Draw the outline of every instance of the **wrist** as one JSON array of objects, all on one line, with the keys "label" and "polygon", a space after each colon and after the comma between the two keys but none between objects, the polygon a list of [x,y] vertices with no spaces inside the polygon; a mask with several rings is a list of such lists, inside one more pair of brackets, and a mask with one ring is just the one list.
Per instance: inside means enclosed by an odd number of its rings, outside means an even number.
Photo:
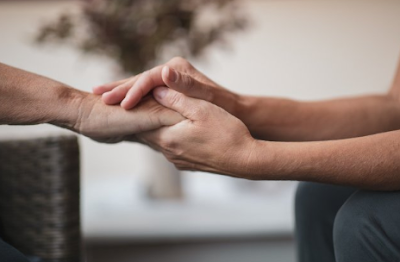
[{"label": "wrist", "polygon": [[83,110],[83,101],[87,98],[89,94],[85,92],[67,86],[63,86],[58,88],[54,89],[55,103],[54,110],[51,110],[48,123],[61,127],[69,129],[75,132],[80,133],[80,121]]},{"label": "wrist", "polygon": [[230,91],[224,88],[215,88],[212,93],[210,97],[209,102],[218,106],[222,108],[228,112],[236,117],[238,117],[238,115],[241,111],[242,102],[243,96],[239,94]]},{"label": "wrist", "polygon": [[238,118],[247,126],[247,117],[249,113],[250,109],[250,106],[252,102],[252,97],[244,95],[237,95],[235,98],[234,109],[233,114]]},{"label": "wrist", "polygon": [[297,142],[273,142],[269,141],[255,140],[256,142],[251,157],[249,157],[249,174],[247,178],[253,180],[294,180],[299,181],[303,180],[307,181],[311,179],[313,173],[315,174],[315,168],[317,160],[320,156],[320,152],[311,149],[308,144]]},{"label": "wrist", "polygon": [[246,153],[246,157],[245,170],[243,170],[244,178],[252,180],[260,180],[269,179],[268,173],[270,172],[271,167],[270,163],[271,163],[275,153],[270,148],[271,146],[269,142],[254,139],[251,145]]},{"label": "wrist", "polygon": [[226,162],[229,165],[225,165],[225,170],[219,170],[218,173],[221,173],[236,177],[241,178],[252,180],[258,180],[271,179],[268,174],[270,172],[272,160],[274,157],[275,152],[271,151],[270,148],[271,147],[269,143],[264,141],[253,139],[255,138],[250,137],[245,144],[239,145],[237,149],[229,150],[231,152],[236,152],[236,154],[231,155],[229,158],[230,160]]},{"label": "wrist", "polygon": [[[264,134],[260,134],[259,130],[260,128],[262,119],[260,119],[259,114],[259,110],[257,110],[257,107],[261,102],[258,97],[249,96],[245,95],[238,95],[236,100],[235,107],[234,115],[244,123],[254,138],[260,139],[264,138]],[[262,115],[265,116],[265,114]]]},{"label": "wrist", "polygon": [[288,160],[291,158],[290,153],[286,155],[283,144],[278,142],[274,142],[258,140],[254,139],[254,141],[250,149],[251,151],[247,153],[247,162],[245,165],[246,169],[244,170],[243,177],[247,179],[254,180],[285,180],[288,178],[285,174],[291,169],[291,165],[292,161]]}]

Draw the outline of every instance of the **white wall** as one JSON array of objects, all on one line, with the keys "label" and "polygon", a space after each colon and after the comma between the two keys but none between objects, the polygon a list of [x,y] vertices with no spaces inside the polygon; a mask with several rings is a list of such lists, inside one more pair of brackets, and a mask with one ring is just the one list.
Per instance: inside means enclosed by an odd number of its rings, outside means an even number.
[{"label": "white wall", "polygon": [[[209,53],[207,61],[194,61],[196,66],[216,81],[240,93],[289,97],[303,100],[319,99],[368,93],[382,93],[389,87],[400,51],[400,1],[362,0],[334,1],[311,1],[307,0],[287,1],[253,1],[242,1],[252,21],[252,26],[248,31],[233,37],[230,50],[216,48]],[[40,24],[62,12],[77,8],[77,2],[28,1],[24,2],[0,2],[0,61],[18,67],[54,78],[77,88],[88,91],[91,87],[114,79],[116,70],[113,63],[104,58],[84,56],[67,47],[36,47],[31,42],[32,35]],[[99,177],[110,179],[117,177],[129,184],[134,175],[143,176],[151,172],[157,172],[157,164],[153,164],[150,150],[142,146],[123,143],[116,145],[103,145],[81,138],[84,186],[95,184]],[[12,127],[0,126],[0,134],[5,135],[18,133],[27,134],[33,132],[25,127]],[[191,174],[192,181],[221,181],[220,177]],[[204,194],[189,182],[189,186],[198,195]],[[42,126],[34,129],[43,132],[50,128]],[[213,192],[221,194],[218,187]]]}]

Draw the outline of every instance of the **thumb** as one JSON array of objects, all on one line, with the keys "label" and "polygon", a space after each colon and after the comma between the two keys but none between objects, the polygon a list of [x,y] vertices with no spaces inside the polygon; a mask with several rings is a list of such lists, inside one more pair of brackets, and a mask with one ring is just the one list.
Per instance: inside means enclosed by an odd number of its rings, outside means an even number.
[{"label": "thumb", "polygon": [[203,104],[207,103],[205,101],[189,97],[172,89],[165,87],[159,87],[153,90],[153,94],[156,100],[162,105],[175,111],[179,113],[183,116],[189,119],[194,120],[198,120],[204,112],[204,108]]},{"label": "thumb", "polygon": [[211,88],[206,84],[200,82],[188,74],[182,73],[168,66],[164,66],[162,70],[162,79],[165,84],[169,87],[179,92],[191,97],[198,98],[203,100],[210,101],[212,93],[211,92]]}]

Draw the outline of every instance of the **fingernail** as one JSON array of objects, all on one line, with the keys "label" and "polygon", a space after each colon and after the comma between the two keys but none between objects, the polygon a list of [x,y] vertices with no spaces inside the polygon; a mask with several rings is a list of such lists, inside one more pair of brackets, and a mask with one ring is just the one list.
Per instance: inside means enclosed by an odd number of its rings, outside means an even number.
[{"label": "fingernail", "polygon": [[177,80],[177,73],[174,69],[167,67],[169,71],[168,72],[168,77],[169,81],[174,82]]},{"label": "fingernail", "polygon": [[157,97],[155,98],[163,99],[166,95],[168,91],[168,88],[164,87],[160,87],[154,90],[154,95]]}]

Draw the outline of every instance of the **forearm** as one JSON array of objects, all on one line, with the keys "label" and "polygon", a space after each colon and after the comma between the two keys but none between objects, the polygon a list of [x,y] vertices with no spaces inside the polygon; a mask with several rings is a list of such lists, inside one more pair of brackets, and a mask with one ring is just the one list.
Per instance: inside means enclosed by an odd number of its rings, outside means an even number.
[{"label": "forearm", "polygon": [[243,121],[249,129],[254,137],[265,140],[286,141],[309,141],[339,139],[363,136],[383,132],[400,129],[400,102],[396,99],[389,95],[376,95],[351,98],[347,98],[316,102],[301,102],[285,99],[262,97],[255,97],[243,96],[239,98],[235,115]]},{"label": "forearm", "polygon": [[72,129],[74,124],[78,118],[80,101],[83,97],[84,93],[75,89],[71,88],[66,85],[42,76],[41,76],[8,66],[0,63],[0,124],[10,124],[14,125],[23,124],[28,124],[51,123]]},{"label": "forearm", "polygon": [[127,111],[119,106],[109,106],[104,104],[99,96],[80,91],[53,80],[15,68],[0,64],[0,124],[26,125],[31,124],[48,123],[67,128],[101,142],[118,142],[124,140],[135,140],[135,134],[178,123],[184,119],[181,115],[160,105],[150,97],[144,98],[136,108]]},{"label": "forearm", "polygon": [[249,162],[247,170],[249,178],[253,179],[268,180],[287,180],[310,181],[328,183],[342,185],[350,185],[355,187],[376,190],[400,190],[400,131],[393,131],[380,134],[356,138],[332,141],[310,142],[276,142],[256,141],[256,145],[250,153]]},{"label": "forearm", "polygon": [[[390,91],[387,95],[375,95],[315,102],[299,102],[291,100],[262,97],[237,96],[235,105],[230,107],[233,113],[244,122],[255,137],[267,140],[292,141],[308,141],[341,139],[368,135],[400,129],[400,62],[399,62]],[[223,105],[230,105],[226,102],[231,95],[229,92],[218,92],[217,96]]]}]

